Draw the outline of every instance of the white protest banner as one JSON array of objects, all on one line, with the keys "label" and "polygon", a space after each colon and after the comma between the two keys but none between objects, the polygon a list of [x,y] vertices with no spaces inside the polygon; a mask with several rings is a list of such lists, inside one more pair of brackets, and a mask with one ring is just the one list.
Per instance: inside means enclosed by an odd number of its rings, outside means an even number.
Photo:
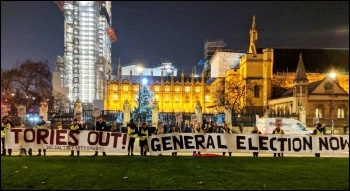
[{"label": "white protest banner", "polygon": [[[348,154],[349,150],[349,135],[325,135],[321,136],[297,135],[285,135],[237,134],[226,134],[208,133],[204,134],[184,133],[170,133],[168,134],[154,135],[147,138],[150,154],[173,152],[191,152],[195,151],[220,153],[225,152],[249,152],[276,153],[278,152],[296,154],[315,153],[327,153]],[[18,149],[21,148],[43,148],[57,150],[104,150],[110,152],[126,152],[129,136],[124,133],[95,131],[83,130],[69,130],[63,129],[59,130],[47,129],[34,129],[13,128],[5,130],[6,148]]]},{"label": "white protest banner", "polygon": [[6,135],[5,136],[6,148],[18,149],[22,147],[23,148],[37,148],[59,150],[102,150],[103,146],[105,151],[126,152],[127,150],[127,145],[129,137],[125,133],[113,132],[92,131],[84,130],[71,130],[63,129],[59,130],[47,129],[36,129],[12,128],[5,131]]}]

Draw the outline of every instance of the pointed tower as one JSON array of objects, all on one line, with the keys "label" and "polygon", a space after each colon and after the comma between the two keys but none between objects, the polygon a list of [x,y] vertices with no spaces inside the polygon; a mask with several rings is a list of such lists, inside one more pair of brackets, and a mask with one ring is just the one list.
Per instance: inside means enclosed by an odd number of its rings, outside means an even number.
[{"label": "pointed tower", "polygon": [[257,52],[256,51],[256,46],[255,42],[256,43],[258,39],[258,33],[256,29],[256,25],[255,16],[254,14],[252,24],[252,28],[250,30],[250,41],[248,53],[253,53],[255,56]]},{"label": "pointed tower", "polygon": [[[256,48],[256,43],[258,34],[256,28],[256,20],[254,15],[253,17],[252,26],[249,32],[250,39],[250,43],[248,52],[240,58],[239,63],[239,69],[240,79],[242,80],[241,87],[243,88],[247,87],[251,87],[252,91],[252,94],[245,94],[240,102],[241,106],[245,105],[245,109],[247,113],[263,115],[264,111],[268,110],[268,101],[272,96],[272,91],[273,65],[273,61],[274,57],[272,48],[264,48],[261,53],[257,53]],[[247,101],[252,99],[252,102]]]},{"label": "pointed tower", "polygon": [[181,83],[183,86],[184,82],[184,72],[182,68],[181,79]]},{"label": "pointed tower", "polygon": [[130,84],[134,83],[132,81],[132,70],[130,70]]},{"label": "pointed tower", "polygon": [[175,84],[174,83],[174,71],[172,71],[171,74],[171,85]]},{"label": "pointed tower", "polygon": [[293,95],[294,99],[293,108],[293,112],[299,114],[299,121],[300,121],[304,124],[306,124],[306,109],[308,106],[308,89],[307,89],[309,82],[306,73],[305,67],[302,58],[302,54],[300,54],[297,68],[294,80]]},{"label": "pointed tower", "polygon": [[191,82],[193,86],[194,84],[194,78],[195,80],[194,75],[194,70],[192,68],[191,78]]},{"label": "pointed tower", "polygon": [[150,84],[153,85],[154,80],[153,69],[151,72],[151,80]]},{"label": "pointed tower", "polygon": [[118,80],[121,80],[122,76],[122,68],[120,64],[118,66]]}]

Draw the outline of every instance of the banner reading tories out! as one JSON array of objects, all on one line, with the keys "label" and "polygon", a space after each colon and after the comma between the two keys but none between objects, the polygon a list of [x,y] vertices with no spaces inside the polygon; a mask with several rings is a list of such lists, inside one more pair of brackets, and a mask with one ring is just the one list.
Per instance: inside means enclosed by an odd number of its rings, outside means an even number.
[{"label": "banner reading tories out!", "polygon": [[[204,153],[239,152],[248,152],[273,153],[278,152],[298,154],[315,153],[327,153],[348,154],[349,148],[349,136],[331,135],[316,136],[312,135],[270,135],[248,134],[224,134],[210,133],[204,134],[182,133],[168,133],[170,134],[155,135],[148,137],[149,150],[151,154],[167,153],[172,152],[187,152],[200,151]],[[21,148],[31,148],[61,150],[101,150],[111,152],[127,152],[129,136],[125,133],[92,131],[86,130],[67,130],[33,129],[13,128],[6,131],[6,148],[18,149]]]}]

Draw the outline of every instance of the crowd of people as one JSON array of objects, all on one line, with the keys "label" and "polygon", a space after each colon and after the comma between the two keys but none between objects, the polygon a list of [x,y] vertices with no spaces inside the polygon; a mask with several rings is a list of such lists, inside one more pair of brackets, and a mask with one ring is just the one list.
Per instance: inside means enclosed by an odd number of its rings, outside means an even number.
[{"label": "crowd of people", "polygon": [[[173,123],[168,131],[166,125],[160,123],[152,134],[157,135],[168,133],[213,133],[234,134],[238,134],[226,123],[222,126],[213,123],[202,126],[200,124],[196,124],[189,126],[185,126],[183,129]],[[137,127],[132,118],[127,125],[127,133],[130,137],[128,147],[128,156],[134,156],[134,145],[137,138],[139,139],[140,153],[141,156],[146,156],[149,151],[147,138],[152,135],[148,125],[144,122],[141,126]],[[8,116],[3,116],[2,119],[1,132],[2,156],[12,155],[12,149],[5,149],[5,131],[6,129],[15,127]],[[94,130],[99,131],[117,131],[116,124],[113,124],[112,128],[108,128],[108,123],[104,120],[102,116],[99,116],[94,126]],[[39,129],[48,128],[45,120],[40,115],[39,120],[35,125],[31,125],[27,119],[24,120],[22,127],[25,128],[37,128]],[[316,127],[311,135],[326,135],[326,125],[318,123]],[[83,126],[77,118],[74,118],[69,130],[84,130]],[[271,134],[284,134],[284,132],[281,128],[282,124],[282,120],[276,119],[275,128]],[[46,156],[46,149],[38,149],[38,154],[35,156]],[[253,126],[253,130],[250,134],[261,134],[257,126]],[[20,155],[27,155],[27,150],[23,147],[20,151]],[[274,153],[273,157],[283,157],[283,153]],[[192,155],[201,155],[200,151],[194,151]],[[31,147],[28,151],[28,155],[32,157],[32,150]],[[253,157],[258,157],[258,152],[253,152]],[[76,156],[80,156],[80,151],[76,150]],[[102,149],[102,155],[107,156],[106,152]],[[71,150],[71,154],[68,156],[74,156],[74,150]],[[58,129],[62,129],[62,125],[58,123]],[[177,156],[177,152],[172,152],[172,156]],[[320,157],[320,153],[315,153],[315,157]],[[98,156],[98,151],[95,151],[94,156]],[[225,156],[227,152],[223,152],[222,155]],[[232,152],[229,152],[229,156],[232,156]]]}]

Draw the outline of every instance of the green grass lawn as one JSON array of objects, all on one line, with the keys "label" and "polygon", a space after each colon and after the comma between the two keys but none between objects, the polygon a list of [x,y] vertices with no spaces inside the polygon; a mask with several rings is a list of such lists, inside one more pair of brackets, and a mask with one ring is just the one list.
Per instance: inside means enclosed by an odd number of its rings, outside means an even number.
[{"label": "green grass lawn", "polygon": [[1,157],[1,190],[225,190],[332,190],[349,190],[349,158],[340,158],[286,157],[282,158],[266,157],[255,158],[251,157],[203,157],[181,156],[174,157],[168,156],[137,156],[79,157],[56,156],[40,157]]}]

